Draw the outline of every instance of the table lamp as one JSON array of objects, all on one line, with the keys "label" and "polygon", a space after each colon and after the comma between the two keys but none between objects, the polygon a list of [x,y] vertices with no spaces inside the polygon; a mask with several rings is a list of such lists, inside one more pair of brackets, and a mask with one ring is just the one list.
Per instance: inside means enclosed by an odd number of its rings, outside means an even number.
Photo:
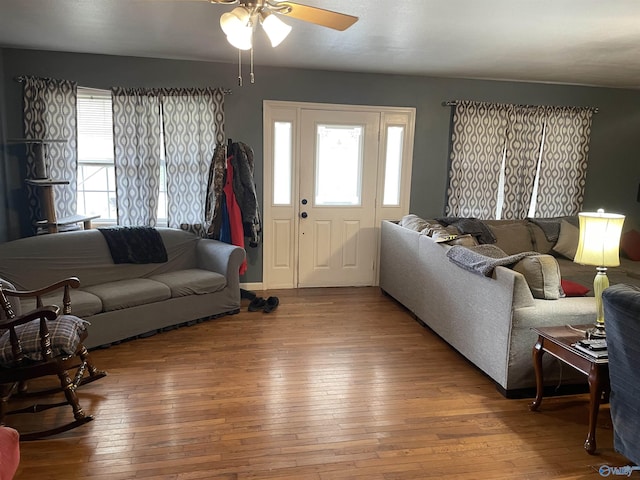
[{"label": "table lamp", "polygon": [[609,285],[609,280],[607,276],[607,267],[619,266],[619,246],[623,223],[625,219],[624,215],[605,213],[602,208],[595,212],[587,212],[579,213],[580,236],[574,262],[585,265],[591,265],[596,266],[597,273],[594,279],[594,293],[597,311],[595,326],[588,333],[591,338],[605,338],[605,323],[602,299],[602,293]]}]

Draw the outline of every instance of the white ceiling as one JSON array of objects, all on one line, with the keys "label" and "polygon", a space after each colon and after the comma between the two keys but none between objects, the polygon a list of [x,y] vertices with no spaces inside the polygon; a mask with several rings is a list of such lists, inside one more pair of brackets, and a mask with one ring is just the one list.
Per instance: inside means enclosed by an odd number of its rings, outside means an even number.
[{"label": "white ceiling", "polygon": [[[330,70],[408,74],[640,88],[640,0],[299,0],[305,4],[359,16],[359,21],[346,31],[341,32],[291,19],[284,19],[294,30],[278,48],[272,49],[262,32],[257,32],[255,64]],[[234,7],[193,0],[0,0],[0,46],[21,48],[236,63],[237,51],[227,43],[219,25],[219,16]]]}]

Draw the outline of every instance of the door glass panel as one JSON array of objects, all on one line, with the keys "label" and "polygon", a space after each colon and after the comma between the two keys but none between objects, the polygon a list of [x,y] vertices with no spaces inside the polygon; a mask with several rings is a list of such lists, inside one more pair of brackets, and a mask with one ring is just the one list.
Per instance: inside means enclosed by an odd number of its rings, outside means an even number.
[{"label": "door glass panel", "polygon": [[385,171],[384,184],[383,205],[388,206],[396,206],[400,204],[400,188],[403,148],[404,130],[404,126],[388,126],[386,134],[386,148]]},{"label": "door glass panel", "polygon": [[273,187],[273,205],[291,205],[292,161],[292,126],[291,122],[274,122],[274,164]]},{"label": "door glass panel", "polygon": [[361,205],[362,174],[363,164],[363,147],[364,127],[349,125],[331,125],[321,124],[316,126],[316,165],[315,188],[315,206],[354,206]]}]

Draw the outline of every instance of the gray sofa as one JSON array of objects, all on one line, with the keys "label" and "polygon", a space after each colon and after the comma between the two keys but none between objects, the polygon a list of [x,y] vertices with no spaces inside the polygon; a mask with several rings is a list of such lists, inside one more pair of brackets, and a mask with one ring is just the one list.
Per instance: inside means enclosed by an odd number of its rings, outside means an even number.
[{"label": "gray sofa", "polygon": [[[538,326],[572,324],[592,324],[595,319],[595,300],[590,296],[564,297],[559,285],[560,277],[579,281],[584,285],[591,285],[596,268],[578,265],[551,253],[555,243],[547,240],[543,231],[525,220],[485,222],[491,225],[499,246],[510,255],[518,251],[539,251],[545,267],[538,275],[551,299],[537,298],[543,296],[539,291],[534,295],[526,277],[527,271],[521,269],[522,273],[508,266],[497,266],[488,277],[467,270],[453,263],[446,253],[455,246],[451,245],[469,236],[459,236],[450,242],[444,242],[428,229],[417,231],[390,221],[383,221],[381,227],[380,288],[405,306],[421,321],[496,382],[499,391],[506,396],[517,396],[536,386],[532,360],[532,349],[537,337],[531,328]],[[584,383],[584,377],[547,355],[544,359],[545,381],[550,385]],[[611,283],[627,282],[640,284],[640,263],[622,259],[623,267],[608,269]],[[526,262],[532,262],[536,257],[527,257]],[[555,282],[555,287],[548,287],[551,280]]]},{"label": "gray sofa", "polygon": [[[179,229],[157,228],[166,252],[166,261],[159,263],[114,263],[110,249],[102,233],[96,229],[30,237],[0,244],[0,277],[19,290],[37,289],[70,276],[78,277],[81,283],[80,288],[71,290],[72,313],[89,321],[89,336],[85,344],[88,348],[106,345],[133,337],[155,333],[160,330],[194,321],[238,312],[240,307],[239,268],[245,257],[244,249],[217,241],[201,238]],[[60,304],[60,293],[53,293],[43,298],[43,303]],[[23,312],[35,307],[33,302],[20,305]]]}]

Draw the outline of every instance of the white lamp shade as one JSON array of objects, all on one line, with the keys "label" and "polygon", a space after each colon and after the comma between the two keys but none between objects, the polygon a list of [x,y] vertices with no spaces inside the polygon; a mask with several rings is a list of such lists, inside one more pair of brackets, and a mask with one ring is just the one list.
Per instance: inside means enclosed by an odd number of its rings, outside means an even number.
[{"label": "white lamp shade", "polygon": [[261,24],[271,43],[272,47],[278,46],[288,35],[292,29],[292,27],[283,22],[273,14],[268,13],[267,15],[261,18]]},{"label": "white lamp shade", "polygon": [[582,264],[604,267],[611,267],[620,265],[619,256],[619,247],[621,234],[625,216],[617,214],[605,213],[602,209],[597,212],[589,212],[579,213],[580,233],[579,241],[575,257],[574,262]]}]

